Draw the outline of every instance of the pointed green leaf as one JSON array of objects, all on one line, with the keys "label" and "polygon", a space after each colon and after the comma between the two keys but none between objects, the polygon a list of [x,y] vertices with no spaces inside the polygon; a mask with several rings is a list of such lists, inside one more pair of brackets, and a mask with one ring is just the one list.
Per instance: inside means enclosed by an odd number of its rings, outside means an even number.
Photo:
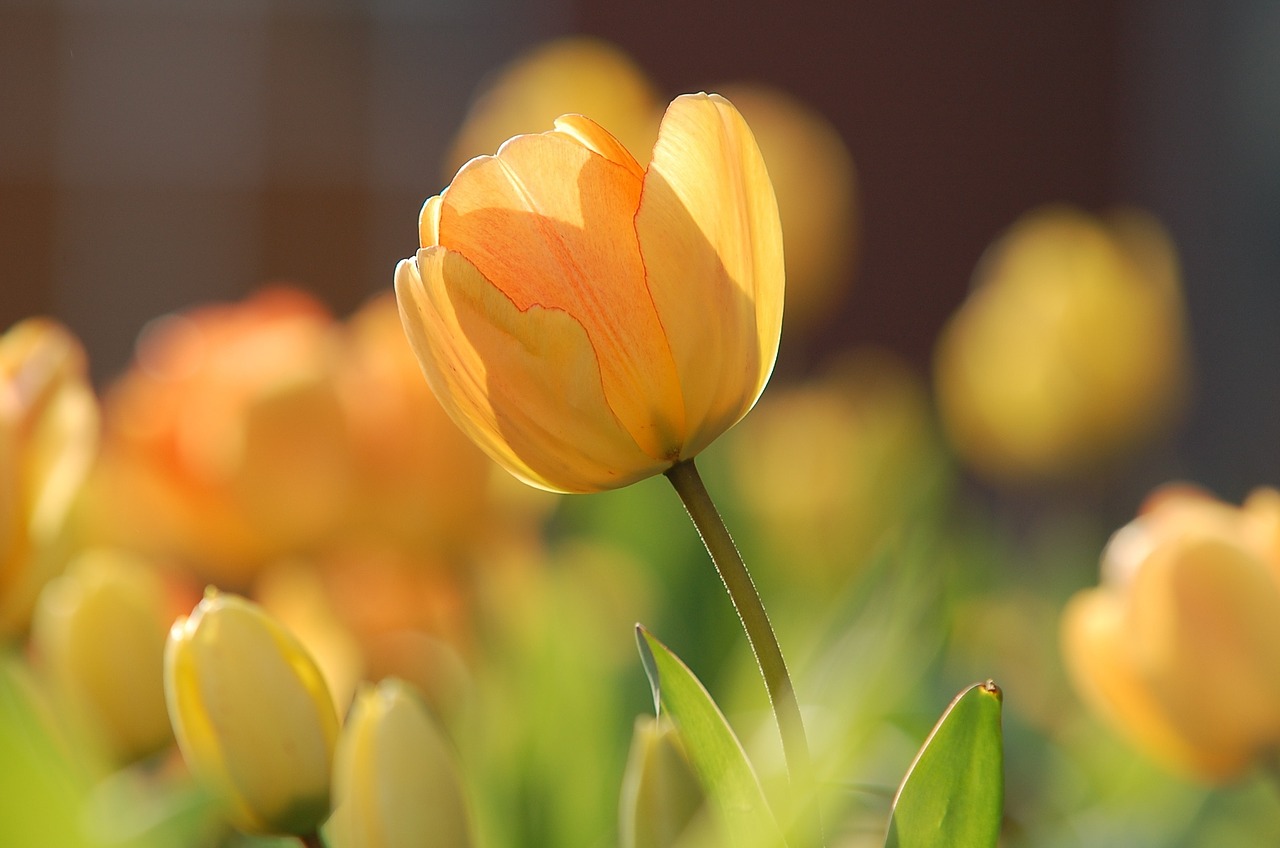
[{"label": "pointed green leaf", "polygon": [[1003,811],[1003,756],[1001,722],[1002,692],[992,681],[968,687],[954,699],[918,753],[895,798],[886,841],[887,848],[993,848],[997,844]]},{"label": "pointed green leaf", "polygon": [[785,840],[769,807],[756,775],[739,741],[712,698],[689,668],[665,646],[641,626],[637,626],[637,639],[643,663],[654,691],[656,705],[678,728],[689,759],[707,795],[718,810],[729,844],[735,846],[785,846]]}]

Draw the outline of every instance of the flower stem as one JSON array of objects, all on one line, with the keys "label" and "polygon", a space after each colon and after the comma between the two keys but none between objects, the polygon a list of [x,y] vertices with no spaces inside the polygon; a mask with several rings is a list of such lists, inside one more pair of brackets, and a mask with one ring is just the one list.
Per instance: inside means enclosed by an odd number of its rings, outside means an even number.
[{"label": "flower stem", "polygon": [[[794,800],[804,807],[811,801],[813,785],[812,764],[797,698],[779,645],[758,592],[742,558],[710,496],[692,459],[678,462],[665,472],[683,503],[706,547],[737,612],[763,678],[779,730]],[[820,825],[814,832],[821,840]]]}]

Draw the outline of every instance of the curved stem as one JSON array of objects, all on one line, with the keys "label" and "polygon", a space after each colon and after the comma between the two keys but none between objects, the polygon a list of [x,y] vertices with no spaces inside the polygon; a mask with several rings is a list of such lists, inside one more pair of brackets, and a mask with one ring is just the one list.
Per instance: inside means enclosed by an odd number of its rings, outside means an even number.
[{"label": "curved stem", "polygon": [[780,735],[794,797],[798,803],[805,806],[812,798],[813,781],[811,760],[798,702],[779,644],[755,585],[693,462],[690,458],[677,463],[664,473],[677,492],[703,541],[738,614],[763,677]]}]

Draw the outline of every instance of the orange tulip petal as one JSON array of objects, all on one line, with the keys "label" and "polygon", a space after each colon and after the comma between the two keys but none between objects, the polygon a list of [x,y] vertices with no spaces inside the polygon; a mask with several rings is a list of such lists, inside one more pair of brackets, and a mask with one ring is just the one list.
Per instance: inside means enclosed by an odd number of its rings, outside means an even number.
[{"label": "orange tulip petal", "polygon": [[745,414],[757,400],[775,362],[781,325],[784,277],[781,231],[772,185],[751,132],[735,108],[718,95],[681,95],[668,107],[644,182],[643,194],[635,224],[653,298],[670,342],[685,394],[689,434],[682,456],[692,456]]},{"label": "orange tulip petal", "polygon": [[[684,404],[670,349],[647,287],[633,223],[642,185],[634,168],[613,158],[626,155],[621,146],[610,147],[601,131],[583,119],[570,119],[561,131],[514,137],[493,156],[480,157],[467,164],[444,193],[439,222],[440,245],[461,254],[522,313],[536,307],[565,313],[584,330],[595,353],[609,406],[637,444],[654,459],[675,460],[685,439]],[[583,138],[610,153],[605,157],[583,142]]]},{"label": "orange tulip petal", "polygon": [[1247,763],[1236,753],[1200,747],[1190,743],[1167,714],[1161,702],[1153,695],[1131,650],[1130,636],[1125,627],[1125,610],[1119,599],[1108,590],[1094,589],[1080,592],[1068,602],[1061,617],[1062,652],[1066,667],[1083,699],[1152,756],[1184,772],[1221,776],[1237,771]]},{"label": "orange tulip petal", "polygon": [[557,492],[588,492],[617,487],[659,473],[667,464],[642,452],[614,415],[602,389],[602,375],[584,327],[565,311],[534,304],[521,310],[461,255],[439,247],[419,251],[416,260],[403,260],[397,268],[396,289],[404,325],[430,383],[452,419],[496,461],[527,483]]},{"label": "orange tulip petal", "polygon": [[1243,547],[1219,538],[1172,541],[1155,551],[1134,578],[1128,624],[1134,652],[1152,687],[1184,737],[1204,749],[1217,751],[1222,758],[1248,760],[1258,748],[1280,742],[1280,679],[1272,672],[1280,666],[1280,592],[1265,563]]}]

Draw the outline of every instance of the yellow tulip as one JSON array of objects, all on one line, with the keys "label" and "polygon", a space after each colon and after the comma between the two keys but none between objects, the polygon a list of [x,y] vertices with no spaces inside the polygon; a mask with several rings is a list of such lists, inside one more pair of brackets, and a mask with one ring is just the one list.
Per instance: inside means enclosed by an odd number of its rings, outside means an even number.
[{"label": "yellow tulip", "polygon": [[165,690],[169,716],[187,766],[221,799],[231,824],[250,833],[306,835],[313,832],[329,813],[331,767],[339,723],[329,692],[317,665],[293,636],[257,606],[237,596],[209,591],[190,616],[177,621],[171,630],[165,654]]},{"label": "yellow tulip", "polygon": [[99,415],[97,401],[88,380],[84,353],[78,341],[62,326],[46,319],[27,319],[0,335],[0,638],[24,632],[40,589],[59,569],[66,558],[68,519],[97,452]]},{"label": "yellow tulip", "polygon": [[1168,236],[1153,218],[1131,210],[1100,219],[1067,207],[1045,207],[1023,217],[987,251],[975,274],[973,292],[940,335],[934,361],[939,411],[947,434],[957,451],[979,474],[1004,482],[1053,479],[1077,475],[1111,459],[1167,425],[1181,402],[1186,377],[1183,311],[1176,255]]},{"label": "yellow tulip", "polygon": [[326,828],[327,843],[336,848],[407,848],[424,845],[433,848],[463,848],[472,844],[467,814],[456,768],[448,744],[419,698],[401,681],[389,677],[375,687],[366,685],[358,694],[339,738],[333,780],[334,814]]},{"label": "yellow tulip", "polygon": [[45,668],[74,706],[81,708],[90,727],[118,759],[126,761],[144,756],[172,743],[172,734],[166,710],[163,683],[163,657],[167,631],[173,617],[160,576],[148,563],[123,552],[104,549],[80,553],[69,565],[66,572],[52,581],[40,595],[33,620],[32,646]]},{"label": "yellow tulip", "polygon": [[663,471],[699,452],[752,408],[773,369],[781,327],[784,274],[778,208],[758,147],[736,108],[716,94],[679,96],[666,111],[648,168],[642,167],[614,137],[584,116],[562,116],[553,131],[511,138],[496,154],[469,161],[441,194],[425,202],[420,221],[421,250],[397,266],[396,288],[405,329],[431,386],[452,418],[494,459],[526,483],[553,491],[588,492],[620,487]]},{"label": "yellow tulip", "polygon": [[1176,769],[1211,781],[1230,778],[1280,751],[1280,559],[1275,528],[1280,527],[1280,493],[1266,488],[1251,495],[1239,509],[1196,491],[1181,489],[1160,493],[1135,520],[1115,534],[1102,557],[1102,586],[1078,593],[1065,608],[1061,627],[1064,658],[1081,697],[1155,758]]}]

